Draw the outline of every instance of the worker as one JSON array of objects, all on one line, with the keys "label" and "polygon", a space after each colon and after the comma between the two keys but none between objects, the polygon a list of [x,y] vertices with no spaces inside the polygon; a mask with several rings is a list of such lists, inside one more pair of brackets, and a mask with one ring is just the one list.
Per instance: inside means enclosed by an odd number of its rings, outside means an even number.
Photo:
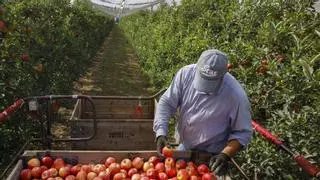
[{"label": "worker", "polygon": [[251,110],[249,101],[246,93],[240,84],[228,71],[228,62],[226,54],[216,49],[211,49],[203,52],[199,58],[196,64],[187,65],[178,70],[169,87],[161,97],[157,106],[154,122],[153,129],[156,135],[157,152],[160,154],[163,147],[168,144],[167,140],[169,119],[179,110],[176,127],[179,137],[180,144],[178,150],[188,150],[212,153],[212,157],[208,161],[209,168],[219,176],[225,175],[228,169],[228,161],[239,151],[247,146],[252,137],[251,116]]}]

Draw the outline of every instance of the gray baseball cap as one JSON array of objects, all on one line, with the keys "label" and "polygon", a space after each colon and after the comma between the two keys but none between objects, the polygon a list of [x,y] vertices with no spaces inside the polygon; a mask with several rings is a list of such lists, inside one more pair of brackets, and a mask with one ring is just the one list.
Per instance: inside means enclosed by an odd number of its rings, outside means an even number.
[{"label": "gray baseball cap", "polygon": [[196,70],[195,77],[193,83],[195,89],[202,92],[211,93],[217,93],[222,83],[222,80],[225,74],[228,70],[227,66],[228,62],[226,55],[222,52],[218,50],[214,49],[210,49],[203,52],[199,58],[197,63],[196,66]]}]

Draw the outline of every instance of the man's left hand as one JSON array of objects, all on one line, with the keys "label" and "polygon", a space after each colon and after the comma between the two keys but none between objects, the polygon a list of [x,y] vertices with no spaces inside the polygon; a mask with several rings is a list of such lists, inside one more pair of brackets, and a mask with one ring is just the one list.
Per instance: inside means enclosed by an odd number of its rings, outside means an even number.
[{"label": "man's left hand", "polygon": [[219,176],[225,175],[228,169],[228,163],[230,159],[230,157],[224,153],[220,153],[220,154],[214,156],[210,158],[209,166],[212,172],[216,172],[214,173]]}]

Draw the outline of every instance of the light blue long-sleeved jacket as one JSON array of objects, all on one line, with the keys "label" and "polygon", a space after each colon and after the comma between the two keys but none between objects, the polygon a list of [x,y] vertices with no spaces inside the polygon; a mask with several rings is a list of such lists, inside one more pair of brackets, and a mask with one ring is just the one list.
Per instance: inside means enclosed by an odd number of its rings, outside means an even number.
[{"label": "light blue long-sleeved jacket", "polygon": [[247,146],[252,136],[251,117],[251,112],[249,100],[244,90],[238,81],[229,73],[225,74],[222,85],[217,95],[203,93],[196,90],[193,86],[193,80],[195,75],[196,65],[192,64],[184,67],[179,70],[171,84],[164,94],[160,98],[156,111],[153,129],[157,137],[161,135],[167,136],[169,118],[170,119],[176,112],[179,108],[179,115],[177,123],[177,129],[180,139],[180,141],[187,150],[196,150],[217,153],[221,152],[229,140],[235,139],[239,141],[242,146]]}]

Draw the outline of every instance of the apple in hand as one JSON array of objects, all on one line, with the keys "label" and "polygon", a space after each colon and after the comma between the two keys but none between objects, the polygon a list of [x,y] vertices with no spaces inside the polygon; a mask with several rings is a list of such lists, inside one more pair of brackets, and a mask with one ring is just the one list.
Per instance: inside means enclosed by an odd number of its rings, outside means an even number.
[{"label": "apple in hand", "polygon": [[162,150],[162,154],[166,157],[172,157],[173,155],[173,149],[168,147],[169,146],[164,146]]}]

